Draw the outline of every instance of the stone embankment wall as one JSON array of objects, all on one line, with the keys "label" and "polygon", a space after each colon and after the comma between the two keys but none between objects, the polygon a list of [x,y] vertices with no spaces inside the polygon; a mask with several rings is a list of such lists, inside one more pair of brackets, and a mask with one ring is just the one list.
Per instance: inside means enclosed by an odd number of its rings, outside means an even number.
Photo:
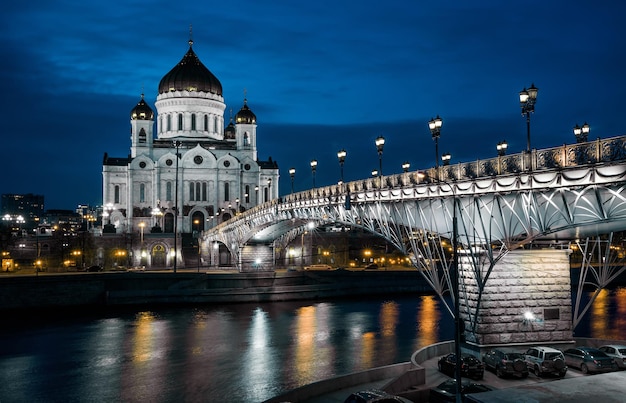
[{"label": "stone embankment wall", "polygon": [[219,303],[280,301],[371,295],[422,294],[433,292],[417,271],[383,272],[320,271],[312,272],[204,273],[152,273],[148,272],[86,273],[62,275],[10,276],[0,278],[0,311],[20,309],[93,306],[112,306],[142,304]]},{"label": "stone embankment wall", "polygon": [[[472,333],[472,324],[465,305],[465,299],[461,296],[461,316],[465,322],[467,340],[481,346],[517,343],[549,343],[572,342],[572,316],[569,250],[544,249],[540,250],[520,250],[510,252],[497,263],[490,275],[485,288],[481,291],[475,280],[474,267],[469,264],[468,258],[461,259],[461,276],[468,294],[469,312],[475,312],[479,298],[482,298],[478,318],[471,318],[476,324],[476,332]],[[487,272],[488,266],[481,266],[483,276]]]}]

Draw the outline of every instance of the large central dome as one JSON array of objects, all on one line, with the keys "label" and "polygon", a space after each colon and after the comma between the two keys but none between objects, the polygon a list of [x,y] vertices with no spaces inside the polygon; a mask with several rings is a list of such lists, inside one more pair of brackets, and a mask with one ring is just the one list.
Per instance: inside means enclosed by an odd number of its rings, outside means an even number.
[{"label": "large central dome", "polygon": [[189,49],[180,62],[169,72],[161,79],[159,86],[159,94],[176,91],[204,92],[211,93],[222,96],[222,85],[215,75],[209,71],[209,69],[204,66],[195,53],[192,48],[193,43],[190,39],[189,44]]}]

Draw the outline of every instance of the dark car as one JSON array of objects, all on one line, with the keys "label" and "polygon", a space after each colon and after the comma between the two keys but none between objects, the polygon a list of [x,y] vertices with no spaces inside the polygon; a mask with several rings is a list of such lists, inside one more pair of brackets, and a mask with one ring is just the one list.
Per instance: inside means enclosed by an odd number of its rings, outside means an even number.
[{"label": "dark car", "polygon": [[96,265],[92,265],[86,270],[89,272],[99,272],[103,270],[101,266]]},{"label": "dark car", "polygon": [[411,401],[402,397],[392,395],[388,393],[381,390],[375,389],[371,389],[369,390],[365,390],[353,393],[343,402],[346,403],[411,403]]},{"label": "dark car", "polygon": [[[456,401],[456,379],[450,379],[431,389],[429,393],[429,403],[452,402]],[[462,401],[466,401],[466,395],[469,394],[492,391],[493,389],[485,385],[471,382],[467,380],[462,380],[461,389],[461,395]]]},{"label": "dark car", "polygon": [[521,353],[511,352],[506,352],[496,349],[492,349],[487,351],[483,357],[483,361],[486,369],[490,369],[494,371],[498,377],[510,376],[514,376],[522,378],[526,378],[529,373],[524,357]]},{"label": "dark car", "polygon": [[374,270],[379,268],[379,266],[375,263],[371,263],[364,267],[366,268],[363,269],[368,270]]},{"label": "dark car", "polygon": [[[461,354],[461,376],[477,379],[482,379],[484,375],[484,364],[477,358],[469,354]],[[455,373],[456,360],[456,356],[454,353],[450,353],[441,357],[438,361],[438,367],[439,371],[449,376],[454,377]]]},{"label": "dark car", "polygon": [[568,366],[580,369],[583,374],[592,373],[597,373],[617,371],[618,367],[613,358],[596,348],[586,347],[577,347],[568,349],[563,352],[565,360]]}]

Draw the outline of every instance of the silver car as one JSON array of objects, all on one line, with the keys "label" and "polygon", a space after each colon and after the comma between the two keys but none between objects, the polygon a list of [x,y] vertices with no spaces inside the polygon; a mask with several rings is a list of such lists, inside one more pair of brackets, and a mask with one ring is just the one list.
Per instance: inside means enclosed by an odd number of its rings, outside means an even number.
[{"label": "silver car", "polygon": [[571,367],[579,368],[583,374],[592,373],[600,373],[616,371],[617,370],[617,366],[612,357],[610,357],[603,352],[595,348],[587,347],[578,347],[565,350],[563,353],[566,364]]},{"label": "silver car", "polygon": [[626,369],[626,345],[603,345],[598,348],[599,350],[604,352],[607,355],[613,358],[619,369]]}]

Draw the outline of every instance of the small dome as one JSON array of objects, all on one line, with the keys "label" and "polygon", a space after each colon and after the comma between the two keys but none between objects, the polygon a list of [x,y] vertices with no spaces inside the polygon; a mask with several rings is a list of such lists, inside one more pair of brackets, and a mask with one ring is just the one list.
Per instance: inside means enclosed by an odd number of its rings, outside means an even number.
[{"label": "small dome", "polygon": [[231,117],[231,120],[228,126],[225,128],[224,133],[224,138],[227,139],[235,139],[236,137],[236,130]]},{"label": "small dome", "polygon": [[247,105],[247,101],[248,100],[244,99],[244,105],[236,115],[235,118],[235,122],[238,124],[242,123],[247,124],[256,124],[256,117],[255,115],[250,109]]},{"label": "small dome", "polygon": [[222,97],[222,86],[219,80],[202,63],[194,52],[192,48],[193,41],[189,40],[189,49],[180,62],[162,78],[159,84],[159,94],[175,91],[187,91],[213,93]]},{"label": "small dome", "polygon": [[152,110],[149,105],[145,102],[144,98],[144,94],[141,94],[141,100],[137,104],[131,111],[131,120],[153,120],[154,114]]}]

